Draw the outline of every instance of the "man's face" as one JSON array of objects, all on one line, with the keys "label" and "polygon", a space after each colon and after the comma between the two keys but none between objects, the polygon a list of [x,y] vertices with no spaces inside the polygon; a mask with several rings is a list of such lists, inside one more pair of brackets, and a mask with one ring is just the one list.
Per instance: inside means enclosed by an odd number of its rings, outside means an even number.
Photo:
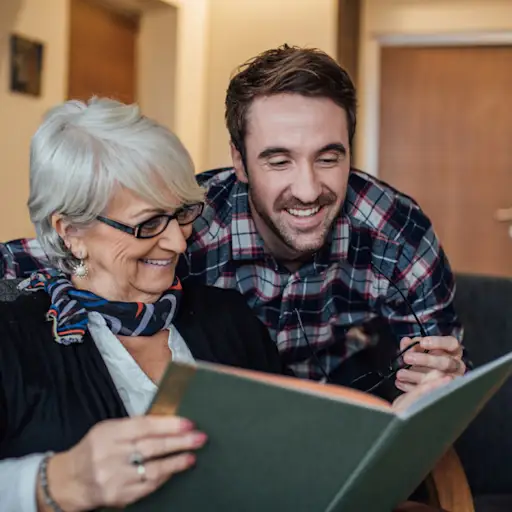
[{"label": "man's face", "polygon": [[249,110],[245,143],[247,164],[247,174],[239,153],[233,147],[232,156],[238,179],[249,184],[249,199],[253,218],[267,248],[276,258],[284,260],[298,260],[320,249],[324,243],[330,228],[340,209],[345,196],[350,167],[349,142],[346,112],[328,98],[310,98],[297,94],[280,94],[256,99]]}]

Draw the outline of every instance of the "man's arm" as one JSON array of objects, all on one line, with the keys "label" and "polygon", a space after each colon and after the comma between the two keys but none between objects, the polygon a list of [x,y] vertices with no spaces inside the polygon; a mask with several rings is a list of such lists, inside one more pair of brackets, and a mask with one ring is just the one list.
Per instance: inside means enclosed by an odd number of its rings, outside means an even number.
[{"label": "man's arm", "polygon": [[395,268],[392,281],[404,294],[407,300],[402,297],[395,288],[390,286],[386,300],[382,306],[381,314],[386,318],[394,332],[400,340],[401,350],[411,345],[416,345],[404,354],[404,362],[413,367],[399,371],[396,386],[403,391],[410,391],[423,382],[427,375],[440,377],[461,375],[466,371],[467,361],[463,353],[462,342],[463,330],[454,308],[455,281],[449,263],[429,221],[419,210],[426,228],[418,235],[418,225],[411,234],[404,233],[404,243]]},{"label": "man's arm", "polygon": [[39,243],[36,239],[19,239],[0,244],[0,279],[11,279],[22,278],[30,276],[34,271],[47,268],[49,265],[47,258]]},{"label": "man's arm", "polygon": [[[389,287],[386,300],[382,306],[382,315],[387,318],[395,334],[400,338],[422,336],[421,329],[412,312],[414,313],[428,336],[453,336],[461,341],[463,333],[462,327],[455,311],[453,303],[455,291],[455,280],[448,261],[431,225],[416,243],[406,242],[403,246],[399,256],[391,279],[394,285]],[[407,301],[402,298],[395,286],[405,294]]]}]

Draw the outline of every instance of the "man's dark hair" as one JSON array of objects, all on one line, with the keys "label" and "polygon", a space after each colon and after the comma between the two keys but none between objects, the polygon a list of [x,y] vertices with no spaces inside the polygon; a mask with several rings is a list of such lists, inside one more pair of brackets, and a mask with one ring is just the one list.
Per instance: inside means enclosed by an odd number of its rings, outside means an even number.
[{"label": "man's dark hair", "polygon": [[328,98],[346,111],[350,146],[354,137],[356,125],[356,91],[354,85],[347,72],[332,58],[321,50],[293,47],[286,45],[266,51],[243,64],[232,78],[228,87],[225,104],[225,120],[233,144],[245,160],[245,141],[248,111],[255,98],[284,93],[294,93],[309,97]]}]

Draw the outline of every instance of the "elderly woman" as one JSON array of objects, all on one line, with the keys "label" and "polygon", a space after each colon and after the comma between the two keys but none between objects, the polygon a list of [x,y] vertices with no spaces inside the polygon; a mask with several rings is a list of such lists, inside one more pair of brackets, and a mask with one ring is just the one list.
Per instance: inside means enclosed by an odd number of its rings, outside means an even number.
[{"label": "elderly woman", "polygon": [[192,362],[199,359],[268,372],[282,372],[278,354],[266,331],[237,292],[216,288],[182,286],[174,274],[177,260],[184,251],[193,221],[202,213],[203,190],[197,185],[189,155],[175,136],[140,113],[137,107],[94,98],[88,105],[72,100],[50,112],[32,140],[29,210],[39,241],[56,269],[34,274],[23,286],[30,292],[11,303],[0,303],[0,510],[4,512],[83,511],[105,506],[124,506],[150,493],[171,476],[194,465],[194,452],[204,444],[207,437],[185,418],[142,416],[169,361]]},{"label": "elderly woman", "polygon": [[166,129],[141,115],[137,107],[97,98],[86,104],[72,100],[50,112],[32,140],[29,210],[38,238],[55,267],[54,272],[34,274],[24,287],[32,293],[0,307],[0,511],[75,511],[125,505],[151,492],[173,474],[194,465],[194,453],[207,439],[187,419],[142,417],[170,360],[188,362],[199,359],[270,372],[281,371],[278,353],[263,327],[237,292],[207,287],[182,287],[174,272],[195,220],[202,211],[203,190],[197,185],[190,157],[178,139]]}]

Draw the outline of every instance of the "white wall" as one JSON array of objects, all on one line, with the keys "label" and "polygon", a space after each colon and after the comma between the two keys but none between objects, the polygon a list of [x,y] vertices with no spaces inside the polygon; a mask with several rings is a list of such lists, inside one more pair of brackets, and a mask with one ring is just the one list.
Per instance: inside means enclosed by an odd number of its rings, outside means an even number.
[{"label": "white wall", "polygon": [[296,45],[318,47],[335,57],[337,40],[337,0],[212,0],[209,21],[209,30],[206,121],[206,140],[203,166],[209,168],[230,164],[228,137],[224,122],[224,106],[225,94],[232,71],[245,61],[263,51],[286,43]]},{"label": "white wall", "polygon": [[[378,102],[380,87],[380,41],[401,37],[405,40],[414,35],[422,36],[431,42],[454,40],[454,35],[476,43],[484,39],[492,40],[492,33],[498,39],[504,40],[503,32],[512,36],[512,0],[363,0],[359,70],[359,97],[358,136],[356,142],[356,155],[358,166],[374,174],[378,174],[378,144],[379,106]],[[485,38],[485,32],[490,34]],[[421,43],[421,37],[416,39]]]},{"label": "white wall", "polygon": [[[28,196],[29,141],[47,109],[64,99],[66,95],[68,70],[67,61],[68,11],[66,0],[23,0],[21,7],[13,26],[5,29],[10,30],[45,43],[44,66],[41,98],[36,98],[9,92],[9,67],[6,46],[1,47],[0,66],[0,239],[8,239],[32,234],[33,230],[29,220],[26,204]],[[1,4],[12,0],[0,0]]]}]

